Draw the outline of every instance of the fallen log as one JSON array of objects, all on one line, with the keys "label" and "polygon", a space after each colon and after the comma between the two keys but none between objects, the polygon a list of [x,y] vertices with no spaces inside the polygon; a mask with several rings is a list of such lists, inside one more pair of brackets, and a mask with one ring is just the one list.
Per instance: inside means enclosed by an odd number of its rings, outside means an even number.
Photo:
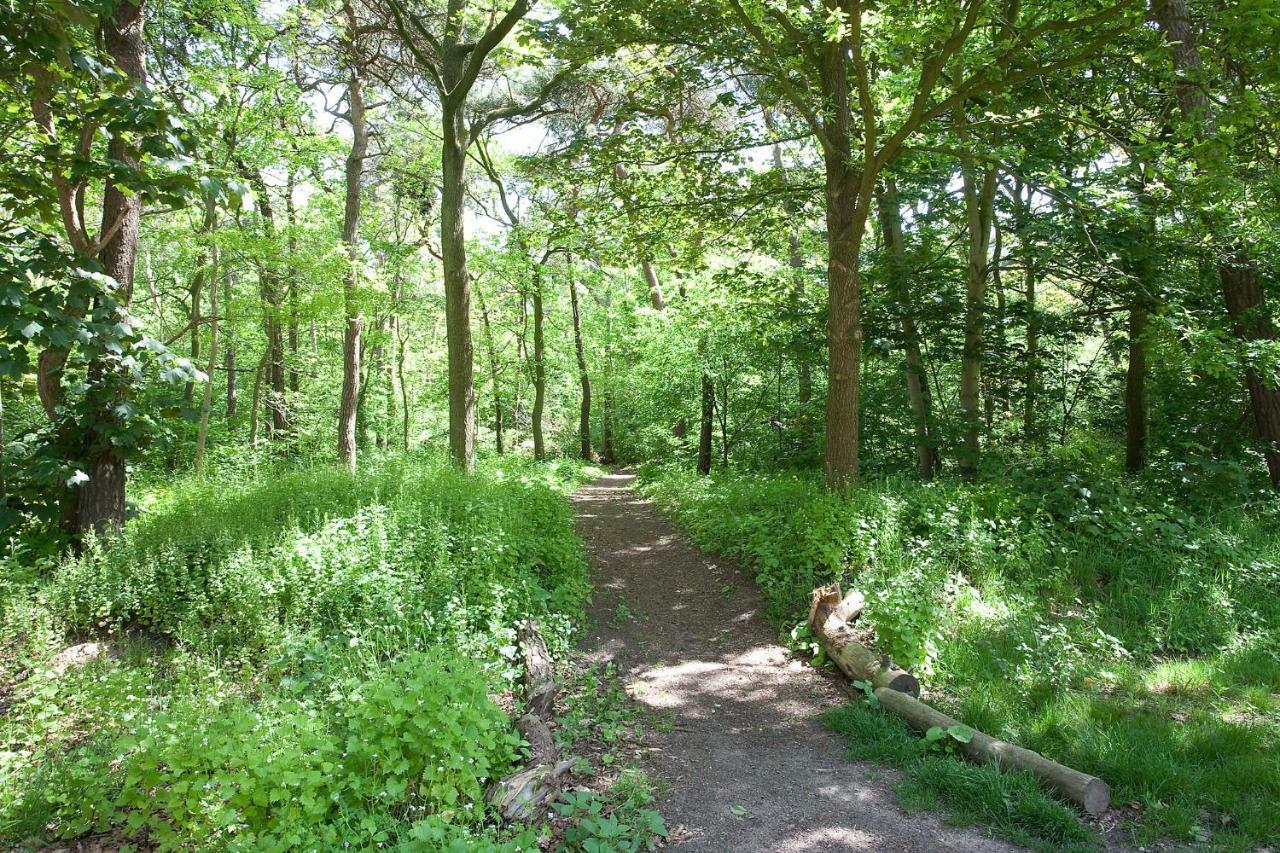
[{"label": "fallen log", "polygon": [[846,676],[853,680],[867,681],[874,688],[886,688],[918,696],[920,691],[919,680],[886,656],[876,652],[859,642],[850,626],[862,611],[864,604],[863,596],[855,590],[843,597],[838,583],[817,589],[813,593],[809,622],[810,630],[827,655]]},{"label": "fallen log", "polygon": [[551,731],[554,721],[555,701],[560,690],[546,643],[534,621],[524,621],[517,626],[517,638],[521,651],[524,670],[521,683],[526,713],[516,721],[515,728],[528,744],[528,754],[524,766],[491,785],[486,796],[508,822],[525,822],[542,816],[547,806],[559,798],[561,791],[560,781],[573,763],[569,760],[559,760],[559,751]]},{"label": "fallen log", "polygon": [[523,677],[524,697],[527,710],[549,721],[554,715],[554,704],[561,687],[554,677],[554,669],[546,643],[536,623],[528,619],[517,626],[517,640],[522,652],[524,671]]},{"label": "fallen log", "polygon": [[[1016,769],[1029,772],[1058,794],[1078,805],[1092,816],[1106,811],[1109,805],[1109,787],[1103,780],[1057,763],[1035,752],[994,738],[970,728],[973,737],[966,743],[957,742],[958,749],[965,757],[978,763],[996,762],[1002,770]],[[892,689],[880,688],[873,692],[881,707],[903,719],[915,729],[924,732],[935,726],[944,730],[961,724],[956,720],[909,695]]]}]

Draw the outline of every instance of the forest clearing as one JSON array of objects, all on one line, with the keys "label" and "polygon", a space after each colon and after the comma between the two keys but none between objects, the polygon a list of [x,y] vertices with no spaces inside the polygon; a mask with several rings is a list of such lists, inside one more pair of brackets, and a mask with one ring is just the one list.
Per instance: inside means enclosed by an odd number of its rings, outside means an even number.
[{"label": "forest clearing", "polygon": [[1280,0],[878,0],[0,0],[0,848],[27,851],[327,850],[522,851],[1280,850]]}]

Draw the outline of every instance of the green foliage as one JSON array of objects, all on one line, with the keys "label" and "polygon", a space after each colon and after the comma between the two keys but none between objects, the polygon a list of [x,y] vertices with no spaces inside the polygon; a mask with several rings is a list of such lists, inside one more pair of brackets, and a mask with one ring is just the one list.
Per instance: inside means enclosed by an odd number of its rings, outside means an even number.
[{"label": "green foliage", "polygon": [[[801,617],[813,586],[836,581],[866,594],[862,623],[874,629],[881,647],[925,676],[933,694],[964,722],[1108,780],[1116,802],[1143,804],[1137,839],[1196,838],[1210,813],[1214,842],[1231,849],[1274,836],[1280,828],[1264,805],[1280,793],[1275,691],[1280,684],[1280,652],[1273,639],[1280,627],[1279,518],[1274,502],[1160,477],[1128,482],[1090,473],[1087,456],[1031,462],[1001,482],[924,484],[900,477],[868,482],[848,498],[825,494],[816,479],[798,475],[697,477],[671,469],[645,469],[645,488],[702,546],[738,557],[755,570],[772,618],[782,627]],[[878,731],[880,715],[858,713],[850,736],[869,745],[862,757],[899,763],[925,755],[930,742],[915,737],[909,746]],[[936,780],[912,794],[927,799],[921,792],[946,786]],[[933,744],[956,742],[945,731]],[[957,791],[977,781],[956,780]]]},{"label": "green foliage", "polygon": [[624,774],[619,782],[603,795],[588,791],[564,794],[561,802],[554,804],[554,809],[572,821],[564,836],[564,849],[589,853],[627,853],[659,849],[669,835],[665,823],[658,811],[645,807],[654,801],[642,772],[633,770]]},{"label": "green foliage", "polygon": [[[484,787],[509,769],[521,744],[491,696],[511,686],[516,619],[538,617],[555,649],[562,649],[586,599],[585,567],[563,494],[584,474],[581,466],[504,460],[469,478],[431,457],[370,464],[359,477],[329,467],[173,483],[109,550],[94,547],[82,557],[36,561],[35,570],[13,558],[4,564],[0,648],[7,710],[0,724],[0,836],[11,841],[114,830],[168,849],[278,850],[379,844],[424,850],[534,849],[536,832],[503,835],[484,806]],[[49,660],[69,631],[102,638],[109,653],[86,665],[67,668]]]},{"label": "green foliage", "polygon": [[[544,610],[574,612],[586,596],[581,555],[570,533],[568,509],[558,493],[515,476],[472,479],[441,463],[418,465],[389,460],[382,465],[369,465],[354,477],[337,469],[320,468],[237,482],[190,481],[177,487],[165,506],[142,517],[108,548],[95,547],[57,567],[46,593],[48,604],[70,629],[116,631],[138,628],[224,655],[252,657],[303,635],[369,647],[372,652],[449,638],[460,643],[481,635],[506,643],[492,626],[513,624],[520,615]],[[553,619],[550,630],[564,629]]]}]

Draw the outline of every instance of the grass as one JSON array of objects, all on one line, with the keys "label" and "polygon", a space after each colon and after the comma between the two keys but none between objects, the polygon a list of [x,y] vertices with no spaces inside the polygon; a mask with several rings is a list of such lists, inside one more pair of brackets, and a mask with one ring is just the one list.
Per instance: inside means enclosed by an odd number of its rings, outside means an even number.
[{"label": "grass", "polygon": [[[519,743],[498,703],[515,678],[514,623],[528,614],[539,618],[553,648],[565,649],[588,594],[584,562],[564,494],[588,473],[573,463],[536,465],[516,459],[489,462],[476,477],[464,477],[438,457],[390,458],[369,461],[356,477],[329,466],[233,473],[215,479],[169,481],[143,502],[147,509],[110,548],[91,548],[81,557],[48,556],[13,548],[0,570],[0,843],[22,850],[94,833],[118,843],[143,840],[162,849],[276,850],[381,845],[441,849],[534,849],[537,832],[501,829],[483,805],[483,788],[516,761]],[[57,651],[83,639],[97,642],[105,652],[88,665],[63,667]]]},{"label": "grass", "polygon": [[[1228,850],[1255,850],[1280,836],[1280,648],[1280,511],[1273,498],[1152,481],[1125,482],[1081,468],[1027,465],[996,482],[923,484],[898,477],[869,482],[849,498],[824,494],[816,477],[806,474],[699,478],[664,468],[645,472],[646,489],[704,547],[736,557],[754,568],[772,617],[784,634],[803,616],[812,587],[835,580],[865,592],[869,603],[865,616],[884,648],[922,674],[931,702],[975,727],[1107,780],[1115,804],[1125,805],[1134,844],[1173,839]],[[832,722],[849,736],[856,755],[906,768],[899,792],[904,806],[938,808],[1015,840],[1051,848],[1097,843],[1086,824],[1036,786],[949,758],[921,753],[917,737],[876,711],[857,708]]]}]

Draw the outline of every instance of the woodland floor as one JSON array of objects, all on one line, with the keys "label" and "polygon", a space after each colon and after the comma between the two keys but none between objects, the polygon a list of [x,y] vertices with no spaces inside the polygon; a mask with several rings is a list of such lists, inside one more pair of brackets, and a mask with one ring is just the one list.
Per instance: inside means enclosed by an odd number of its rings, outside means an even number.
[{"label": "woodland floor", "polygon": [[821,724],[820,713],[846,700],[834,685],[789,655],[760,615],[762,602],[746,570],[687,544],[653,506],[630,490],[634,476],[615,472],[584,487],[574,496],[579,530],[589,554],[595,594],[582,652],[588,663],[614,663],[631,699],[661,725],[645,727],[641,764],[660,788],[659,808],[678,843],[690,850],[800,852],[854,850],[929,851],[933,850],[998,851],[1013,849],[974,830],[950,827],[932,813],[903,814],[892,789],[893,772],[875,765],[845,760],[846,744]]}]

